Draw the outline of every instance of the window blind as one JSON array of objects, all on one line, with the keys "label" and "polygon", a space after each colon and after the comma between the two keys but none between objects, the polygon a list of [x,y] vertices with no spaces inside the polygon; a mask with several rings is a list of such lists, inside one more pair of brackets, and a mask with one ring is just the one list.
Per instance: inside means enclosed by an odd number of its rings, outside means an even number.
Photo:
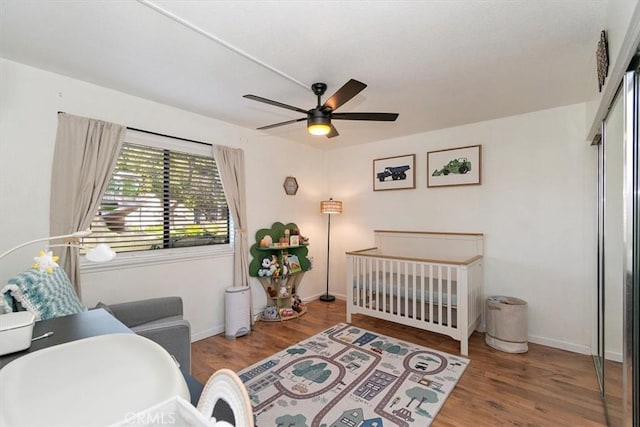
[{"label": "window blind", "polygon": [[140,251],[229,243],[230,232],[229,213],[222,185],[215,161],[212,157],[164,148],[125,142],[100,207],[91,225],[92,235],[84,240],[86,248],[90,249],[92,244],[107,243],[117,252]]}]

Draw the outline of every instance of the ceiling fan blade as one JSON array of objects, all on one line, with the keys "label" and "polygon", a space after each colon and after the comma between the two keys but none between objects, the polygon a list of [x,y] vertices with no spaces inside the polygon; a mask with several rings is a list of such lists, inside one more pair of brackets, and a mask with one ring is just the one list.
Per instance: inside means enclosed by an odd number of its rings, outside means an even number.
[{"label": "ceiling fan blade", "polygon": [[257,128],[257,130],[262,130],[269,129],[277,127],[294,123],[307,120],[306,117],[304,118],[296,119],[278,123],[261,127]]},{"label": "ceiling fan blade", "polygon": [[331,128],[330,132],[326,135],[327,138],[331,138],[334,137],[339,136],[339,134],[337,130],[333,125],[334,124],[330,124]]},{"label": "ceiling fan blade", "polygon": [[243,96],[244,98],[260,102],[279,107],[291,110],[305,114],[309,111],[297,107],[282,103],[265,98],[254,95],[249,94]]},{"label": "ceiling fan blade", "polygon": [[379,121],[394,121],[398,118],[399,114],[397,113],[356,113],[332,113],[331,116],[332,119],[343,120],[356,120]]},{"label": "ceiling fan blade", "polygon": [[322,107],[322,109],[329,109],[333,111],[351,99],[367,87],[367,85],[354,79],[351,79],[345,84],[336,92],[328,99],[325,102]]}]

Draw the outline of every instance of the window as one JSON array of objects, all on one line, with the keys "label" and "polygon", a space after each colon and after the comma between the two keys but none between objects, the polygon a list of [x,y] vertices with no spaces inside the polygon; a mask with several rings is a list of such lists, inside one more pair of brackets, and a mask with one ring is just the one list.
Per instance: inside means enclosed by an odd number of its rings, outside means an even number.
[{"label": "window", "polygon": [[188,141],[128,131],[113,174],[99,209],[91,225],[92,235],[84,240],[87,249],[98,243],[107,243],[115,252],[152,251],[164,249],[208,245],[225,244],[230,243],[230,223],[228,209],[219,174],[209,146]]}]

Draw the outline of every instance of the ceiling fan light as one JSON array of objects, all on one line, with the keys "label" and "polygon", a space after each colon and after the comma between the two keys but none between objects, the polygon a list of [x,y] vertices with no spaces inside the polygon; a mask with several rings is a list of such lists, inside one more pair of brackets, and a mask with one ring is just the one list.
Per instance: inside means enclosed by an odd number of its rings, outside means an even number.
[{"label": "ceiling fan light", "polygon": [[307,121],[307,128],[309,133],[313,135],[327,135],[331,130],[330,118],[325,116],[318,111],[314,111]]},{"label": "ceiling fan light", "polygon": [[313,135],[320,135],[318,136],[326,135],[330,132],[331,128],[330,125],[326,124],[313,124],[308,126],[308,132]]}]

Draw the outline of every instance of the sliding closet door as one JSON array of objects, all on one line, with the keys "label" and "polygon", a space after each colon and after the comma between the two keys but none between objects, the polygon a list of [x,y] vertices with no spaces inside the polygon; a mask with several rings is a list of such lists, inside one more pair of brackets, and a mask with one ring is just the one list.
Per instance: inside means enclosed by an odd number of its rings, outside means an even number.
[{"label": "sliding closet door", "polygon": [[620,90],[615,98],[604,122],[602,146],[603,154],[603,198],[601,250],[602,262],[602,285],[604,358],[603,363],[603,390],[609,426],[621,426],[623,422],[623,387],[622,383],[623,373],[623,256],[623,223],[624,143],[624,96]]},{"label": "sliding closet door", "polygon": [[639,200],[640,195],[639,176],[639,167],[640,145],[638,136],[640,116],[639,101],[638,63],[640,59],[636,58],[636,69],[626,74],[623,84],[625,110],[624,125],[624,233],[624,257],[623,261],[624,283],[624,298],[623,376],[622,380],[623,396],[623,426],[640,425],[640,418],[638,400],[639,373],[638,368],[639,313],[640,271],[640,223]]},{"label": "sliding closet door", "polygon": [[639,374],[638,360],[639,352],[639,330],[640,220],[639,204],[640,190],[638,172],[640,151],[638,139],[639,105],[639,82],[637,65],[640,59],[633,61],[635,65],[626,75],[603,123],[602,130],[602,143],[599,148],[598,237],[598,271],[599,325],[597,366],[601,372],[601,382],[608,424],[612,426],[629,426],[640,425],[638,402]]}]

